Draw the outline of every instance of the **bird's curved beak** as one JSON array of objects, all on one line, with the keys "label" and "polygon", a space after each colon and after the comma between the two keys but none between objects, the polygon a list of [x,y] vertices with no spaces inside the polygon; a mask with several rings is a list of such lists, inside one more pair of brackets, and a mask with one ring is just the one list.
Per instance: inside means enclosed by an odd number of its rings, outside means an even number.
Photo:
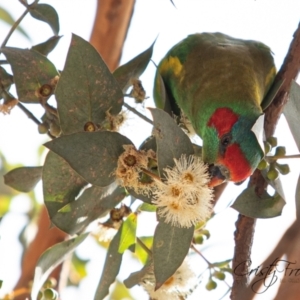
[{"label": "bird's curved beak", "polygon": [[210,181],[208,185],[209,187],[213,187],[219,185],[224,182],[227,178],[229,176],[226,176],[228,171],[223,168],[220,166],[211,164],[208,168],[208,172],[210,176]]}]

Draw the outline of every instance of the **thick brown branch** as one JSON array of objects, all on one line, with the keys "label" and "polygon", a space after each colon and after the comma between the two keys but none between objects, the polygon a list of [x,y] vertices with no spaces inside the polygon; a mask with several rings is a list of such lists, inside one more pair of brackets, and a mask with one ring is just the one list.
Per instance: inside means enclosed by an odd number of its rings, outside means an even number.
[{"label": "thick brown branch", "polygon": [[[300,22],[298,28],[295,33],[293,41],[291,43],[290,47],[283,64],[275,78],[275,83],[277,82],[284,81],[279,90],[272,103],[265,112],[265,128],[266,138],[267,138],[273,135],[278,121],[284,106],[288,100],[289,92],[292,81],[296,79],[299,73],[300,67]],[[233,264],[233,270],[240,262],[247,261],[250,257],[253,237],[255,225],[255,221],[250,218],[239,216],[239,219],[236,224],[235,242],[236,242]],[[247,288],[247,279],[245,275],[242,279],[234,275],[235,279],[232,290],[231,299],[246,299],[244,294]],[[260,172],[257,170],[253,175],[250,182],[250,186],[255,186],[256,192],[260,196],[266,188],[267,184]],[[273,254],[273,261],[278,256]]]},{"label": "thick brown branch", "polygon": [[135,0],[98,0],[97,12],[95,21],[90,40],[91,43],[99,52],[111,71],[115,70],[119,64],[120,59],[124,42],[127,34],[133,11]]},{"label": "thick brown branch", "polygon": [[265,132],[267,138],[273,135],[279,118],[282,112],[283,108],[286,103],[288,99],[291,84],[293,80],[297,79],[300,69],[300,22],[296,31],[293,36],[294,37],[290,45],[288,52],[282,65],[275,79],[275,82],[284,81],[273,101],[270,106],[266,109],[265,114]]},{"label": "thick brown branch", "polygon": [[[21,276],[14,289],[14,290],[18,290],[22,288],[28,288],[29,283],[33,280],[35,267],[38,260],[41,254],[47,249],[57,243],[61,242],[66,239],[67,234],[61,231],[57,227],[50,228],[51,224],[48,215],[47,210],[44,205],[41,210],[37,226],[38,226],[38,231],[36,236],[25,252],[22,261],[22,271]],[[53,272],[51,276],[55,278],[59,283],[59,278],[61,267],[62,266],[58,266]],[[29,300],[29,295],[23,294],[19,296],[14,298],[14,300],[24,300],[27,296]]]}]

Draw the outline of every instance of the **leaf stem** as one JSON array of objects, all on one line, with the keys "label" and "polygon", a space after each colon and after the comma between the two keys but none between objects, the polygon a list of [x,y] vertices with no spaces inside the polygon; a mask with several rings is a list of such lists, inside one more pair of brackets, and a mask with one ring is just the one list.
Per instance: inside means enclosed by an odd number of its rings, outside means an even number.
[{"label": "leaf stem", "polygon": [[152,125],[153,125],[153,124],[152,120],[151,120],[142,114],[134,108],[129,105],[125,102],[124,101],[124,105],[127,109],[135,114],[141,118],[145,121]]},{"label": "leaf stem", "polygon": [[139,237],[136,237],[137,241],[137,242],[142,248],[149,256],[152,256],[152,252],[142,241]]},{"label": "leaf stem", "polygon": [[24,18],[27,14],[29,12],[29,8],[27,8],[19,18],[13,25],[10,29],[10,30],[3,42],[2,41],[1,48],[5,47],[8,41],[12,34]]},{"label": "leaf stem", "polygon": [[300,158],[300,154],[295,154],[295,155],[279,156],[266,156],[266,160],[269,161],[274,161],[280,159],[287,159]]},{"label": "leaf stem", "polygon": [[18,102],[17,106],[26,114],[29,119],[34,120],[32,121],[38,125],[41,124],[41,121],[36,118],[32,113],[33,112],[31,112],[20,102]]},{"label": "leaf stem", "polygon": [[158,181],[162,182],[161,178],[152,172],[144,168],[141,168],[141,171],[155,180]]}]

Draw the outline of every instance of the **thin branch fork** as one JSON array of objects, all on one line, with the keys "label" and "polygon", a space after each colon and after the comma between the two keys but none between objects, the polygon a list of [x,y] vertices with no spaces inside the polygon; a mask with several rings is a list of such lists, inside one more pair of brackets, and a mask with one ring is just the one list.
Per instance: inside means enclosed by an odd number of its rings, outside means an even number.
[{"label": "thin branch fork", "polygon": [[[265,110],[265,121],[264,126],[266,137],[267,138],[273,135],[277,124],[284,107],[288,100],[290,88],[292,81],[297,79],[300,69],[300,22],[293,36],[289,49],[282,66],[276,76],[274,83],[284,81],[270,106]],[[250,258],[256,220],[245,216],[240,215],[236,224],[235,241],[235,249],[233,261],[233,271],[241,262],[246,261]],[[234,281],[232,289],[231,298],[233,300],[246,299],[252,299],[253,293],[251,297],[250,294],[246,275],[241,278],[234,273]],[[249,185],[255,186],[256,195],[261,195],[267,187],[267,184],[260,171],[257,169],[251,177]],[[243,273],[247,274],[247,266],[244,264],[245,269]],[[246,290],[249,298],[246,298]]]}]

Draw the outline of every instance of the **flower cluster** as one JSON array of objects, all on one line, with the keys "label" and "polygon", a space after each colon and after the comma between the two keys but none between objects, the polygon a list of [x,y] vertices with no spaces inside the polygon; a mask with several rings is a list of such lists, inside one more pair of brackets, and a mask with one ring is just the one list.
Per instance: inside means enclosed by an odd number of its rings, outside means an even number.
[{"label": "flower cluster", "polygon": [[159,289],[155,291],[155,280],[153,271],[152,267],[149,272],[144,277],[141,284],[145,290],[149,295],[151,299],[156,300],[171,300],[182,299],[189,295],[193,289],[196,285],[195,278],[196,277],[189,265],[185,260],[177,270]]},{"label": "flower cluster", "polygon": [[156,157],[155,152],[151,150],[138,150],[132,145],[123,145],[125,150],[120,156],[118,160],[118,165],[115,174],[118,179],[123,186],[128,187],[134,189],[138,193],[142,193],[147,194],[153,187],[155,185],[153,180],[151,178],[147,178],[147,180],[143,180],[143,174],[142,170],[148,168],[148,163],[150,159],[155,159]]},{"label": "flower cluster", "polygon": [[160,216],[165,217],[165,221],[175,226],[184,227],[189,227],[198,222],[205,221],[211,214],[212,189],[208,187],[209,180],[209,176],[207,173],[207,168],[202,161],[198,157],[192,156],[187,157],[183,154],[179,160],[174,159],[176,165],[172,168],[168,168],[164,169],[165,173],[165,181],[161,182],[157,182],[157,189],[153,191],[154,197],[153,203],[159,208],[158,212]]}]

